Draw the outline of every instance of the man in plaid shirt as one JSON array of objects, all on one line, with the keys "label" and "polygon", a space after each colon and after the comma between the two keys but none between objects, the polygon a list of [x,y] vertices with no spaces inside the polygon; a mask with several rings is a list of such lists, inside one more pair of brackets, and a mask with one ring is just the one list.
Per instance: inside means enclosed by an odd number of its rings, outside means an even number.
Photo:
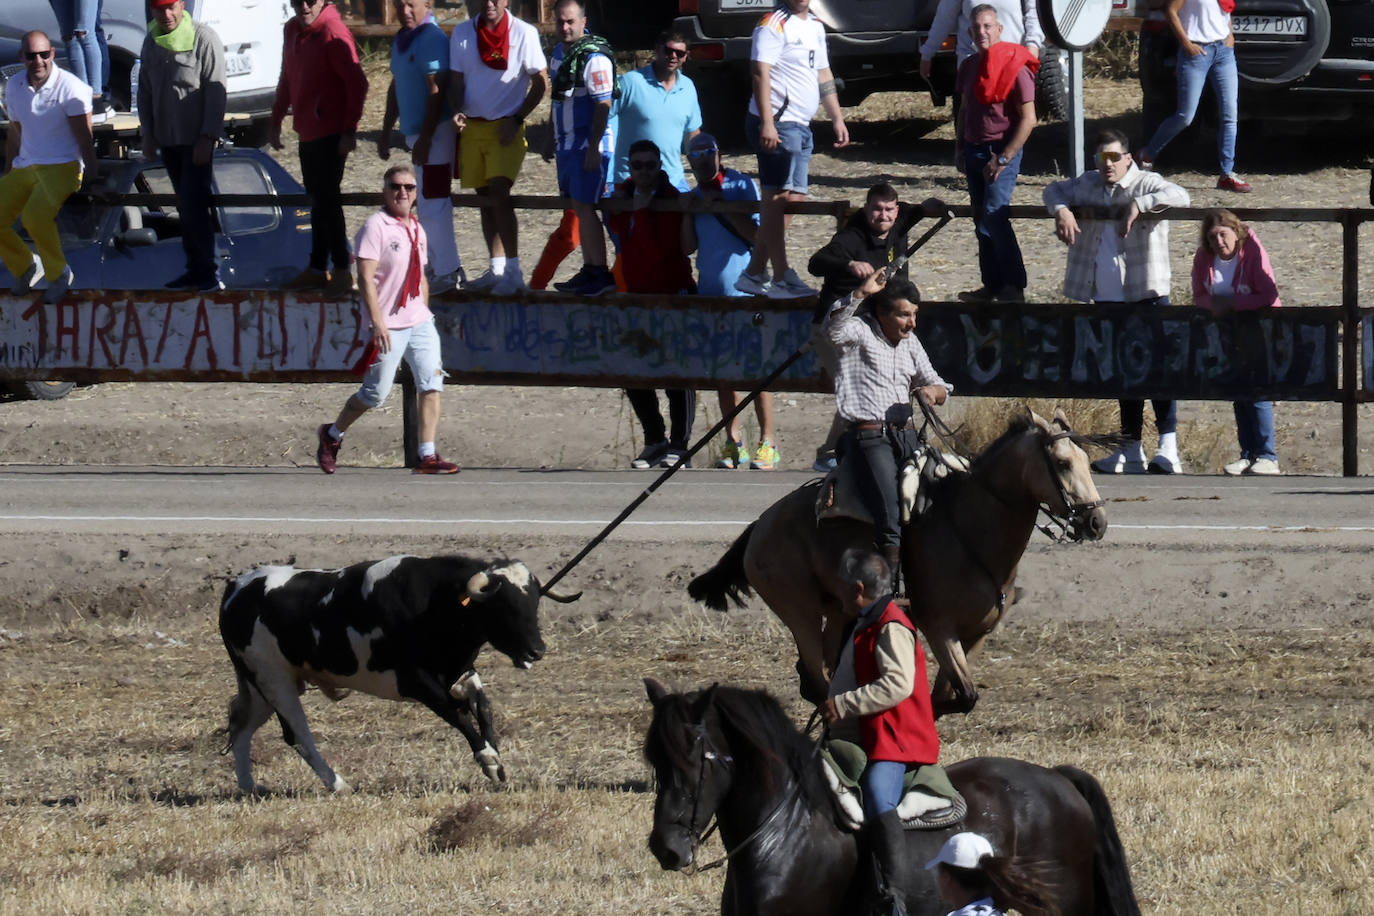
[{"label": "man in plaid shirt", "polygon": [[[1056,236],[1069,246],[1064,285],[1064,295],[1073,300],[1103,304],[1168,305],[1171,279],[1167,220],[1139,220],[1140,214],[1190,204],[1188,192],[1155,173],[1137,168],[1128,150],[1128,139],[1119,131],[1110,128],[1099,134],[1095,146],[1096,168],[1074,178],[1052,182],[1043,193],[1044,202],[1056,221]],[[1094,469],[1106,473],[1143,473],[1147,469],[1142,443],[1144,400],[1121,400],[1122,431],[1128,441],[1117,453],[1093,463]],[[1165,474],[1182,470],[1177,454],[1175,401],[1156,400],[1153,405],[1160,438],[1156,455],[1148,469]],[[1085,218],[1081,225],[1070,208],[1076,206],[1110,207],[1114,218],[1107,220]]]},{"label": "man in plaid shirt", "polygon": [[[875,543],[892,570],[894,592],[900,575],[900,520],[898,470],[903,460],[920,446],[910,425],[912,393],[932,405],[944,404],[952,388],[937,374],[915,333],[918,294],[913,283],[903,278],[887,279],[885,269],[873,273],[857,291],[837,301],[821,329],[839,353],[835,384],[837,411],[848,427],[837,447],[841,461],[852,452],[858,465],[857,481],[862,500],[875,520]],[[861,302],[866,306],[862,315],[857,314]]]}]

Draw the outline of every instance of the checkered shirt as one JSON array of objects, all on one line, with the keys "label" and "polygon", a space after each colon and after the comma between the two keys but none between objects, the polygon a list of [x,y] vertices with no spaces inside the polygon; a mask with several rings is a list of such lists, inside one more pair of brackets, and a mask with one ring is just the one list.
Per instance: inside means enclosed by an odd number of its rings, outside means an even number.
[{"label": "checkered shirt", "polygon": [[[1115,186],[1107,185],[1097,170],[1088,171],[1077,177],[1053,182],[1043,191],[1043,200],[1052,215],[1064,207],[1091,206],[1117,207],[1123,212],[1133,198],[1143,214],[1172,206],[1189,206],[1190,198],[1186,190],[1154,173],[1142,171],[1133,162],[1125,175]],[[1168,240],[1168,221],[1139,219],[1120,245],[1120,256],[1124,258],[1124,300],[1131,303],[1170,294],[1171,279]],[[1116,232],[1117,222],[1085,219],[1080,221],[1081,235],[1069,248],[1063,290],[1066,297],[1083,302],[1094,300],[1096,259],[1102,233],[1109,228]]]},{"label": "checkered shirt", "polygon": [[841,417],[850,422],[881,421],[905,424],[912,416],[911,388],[937,384],[953,389],[935,371],[923,347],[914,333],[894,345],[884,335],[876,319],[871,315],[858,316],[854,313],[862,300],[852,294],[838,300],[825,320],[822,331],[839,353],[838,371],[834,380],[837,409]]}]

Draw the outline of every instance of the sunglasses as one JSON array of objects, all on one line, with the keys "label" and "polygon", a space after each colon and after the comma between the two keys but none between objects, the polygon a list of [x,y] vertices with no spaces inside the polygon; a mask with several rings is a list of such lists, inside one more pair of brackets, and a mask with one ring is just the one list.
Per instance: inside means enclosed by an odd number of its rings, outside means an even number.
[{"label": "sunglasses", "polygon": [[651,170],[657,170],[660,166],[660,162],[656,160],[647,160],[633,161],[629,161],[629,167],[632,171]]},{"label": "sunglasses", "polygon": [[46,60],[51,58],[54,52],[51,48],[45,51],[24,51],[24,58],[31,62],[39,60]]},{"label": "sunglasses", "polygon": [[689,159],[705,159],[713,157],[718,153],[717,147],[708,147],[689,150],[687,154]]},{"label": "sunglasses", "polygon": [[662,49],[665,55],[679,59],[686,59],[689,53],[688,49],[681,49],[669,47],[665,45]]},{"label": "sunglasses", "polygon": [[1117,163],[1130,154],[1114,151],[1106,150],[1097,152],[1095,158],[1099,166],[1108,163]]},{"label": "sunglasses", "polygon": [[416,190],[417,186],[415,183],[402,183],[393,181],[388,184],[390,191],[404,191],[408,193],[412,193]]}]

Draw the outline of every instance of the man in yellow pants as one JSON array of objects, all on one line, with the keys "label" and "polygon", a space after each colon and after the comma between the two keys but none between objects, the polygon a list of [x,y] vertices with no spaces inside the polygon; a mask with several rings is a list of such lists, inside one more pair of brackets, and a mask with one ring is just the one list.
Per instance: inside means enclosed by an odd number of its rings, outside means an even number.
[{"label": "man in yellow pants", "polygon": [[[75,280],[62,249],[55,217],[68,196],[82,185],[83,161],[87,180],[93,180],[97,171],[91,124],[92,91],[82,80],[54,65],[54,50],[48,37],[39,30],[24,35],[20,51],[26,68],[8,81],[5,99],[11,120],[6,140],[5,171],[0,176],[0,258],[14,278],[13,294],[25,295],[47,280],[46,302],[58,302]],[[18,216],[38,251],[35,256],[12,226]]]}]

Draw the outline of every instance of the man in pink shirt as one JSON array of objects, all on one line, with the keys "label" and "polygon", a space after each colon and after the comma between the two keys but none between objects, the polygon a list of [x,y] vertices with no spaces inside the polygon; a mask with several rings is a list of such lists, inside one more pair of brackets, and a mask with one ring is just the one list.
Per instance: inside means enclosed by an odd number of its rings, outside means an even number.
[{"label": "man in pink shirt", "polygon": [[368,410],[382,404],[389,393],[401,359],[405,357],[419,392],[419,463],[412,469],[415,474],[457,474],[459,465],[441,459],[434,448],[444,376],[440,341],[428,304],[428,287],[423,270],[428,255],[425,233],[412,211],[417,189],[414,167],[408,164],[389,167],[383,178],[384,208],[369,217],[355,239],[359,284],[371,327],[371,340],[359,365],[364,373],[362,386],[346,403],[332,426],[326,423],[318,428],[317,464],[326,474],[334,474],[343,433]]}]

